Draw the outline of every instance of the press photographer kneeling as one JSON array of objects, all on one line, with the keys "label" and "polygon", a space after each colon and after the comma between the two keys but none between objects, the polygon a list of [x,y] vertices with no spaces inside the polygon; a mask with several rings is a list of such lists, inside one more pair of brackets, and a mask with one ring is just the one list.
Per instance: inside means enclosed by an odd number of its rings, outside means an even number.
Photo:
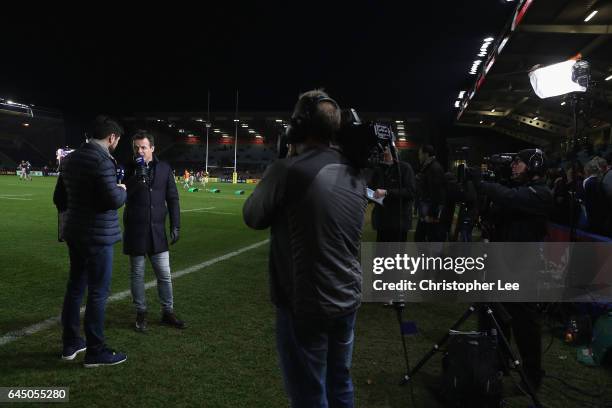
[{"label": "press photographer kneeling", "polygon": [[[542,242],[546,235],[547,220],[553,204],[552,192],[545,183],[546,157],[540,149],[525,149],[516,154],[511,163],[511,177],[507,185],[496,182],[484,181],[478,171],[467,171],[466,175],[473,181],[480,196],[486,197],[487,206],[483,210],[482,217],[492,222],[490,240],[501,242]],[[543,374],[541,367],[541,325],[536,304],[530,303],[500,303],[492,306],[505,334],[509,336],[511,328],[522,360],[523,368],[532,389],[537,390],[541,383]],[[490,320],[483,316],[480,320],[481,330],[490,330]],[[522,272],[519,265],[516,272]]]}]

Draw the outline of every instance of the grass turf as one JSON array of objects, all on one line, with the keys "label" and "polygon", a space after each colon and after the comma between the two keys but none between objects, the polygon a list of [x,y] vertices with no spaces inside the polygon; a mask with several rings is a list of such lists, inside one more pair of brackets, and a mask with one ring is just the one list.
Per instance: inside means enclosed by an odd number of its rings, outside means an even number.
[{"label": "grass turf", "polygon": [[[157,325],[159,307],[155,289],[148,290],[150,329],[146,336],[132,331],[134,313],[130,299],[109,303],[106,333],[110,345],[128,354],[128,361],[120,366],[95,369],[81,368],[82,356],[71,362],[61,362],[58,357],[61,341],[59,325],[0,347],[0,386],[70,386],[70,406],[131,406],[287,407],[274,347],[274,311],[268,300],[267,249],[266,245],[174,280],[176,311],[190,325],[184,332]],[[67,276],[68,258],[65,246],[56,241],[56,213],[51,201],[55,178],[36,178],[31,182],[20,181],[15,177],[0,177],[0,335],[17,330],[59,314]],[[254,186],[217,184],[222,193],[186,192],[181,188],[182,229],[181,240],[171,250],[171,265],[175,272],[268,238],[266,231],[252,231],[242,224],[241,207],[246,197],[233,194],[236,189],[251,191]],[[410,407],[410,388],[396,385],[405,369],[397,323],[394,312],[375,304],[366,304],[359,310],[353,366],[357,407]],[[467,306],[456,304],[412,304],[407,307],[406,318],[417,321],[420,334],[406,338],[412,364],[431,347]],[[583,367],[575,361],[575,350],[557,340],[545,356],[544,368],[549,372],[587,390],[607,392],[606,398],[611,399],[612,378],[606,370]],[[564,397],[593,401],[547,378],[539,396],[550,407],[593,406]],[[428,384],[440,370],[440,358],[437,354],[413,380],[417,407],[433,407],[437,405]],[[115,251],[112,291],[116,293],[129,288],[128,261],[117,244]],[[507,398],[509,407],[526,407],[527,399]],[[371,228],[366,224],[364,240],[374,240]],[[151,270],[147,267],[147,281],[154,279]]]}]

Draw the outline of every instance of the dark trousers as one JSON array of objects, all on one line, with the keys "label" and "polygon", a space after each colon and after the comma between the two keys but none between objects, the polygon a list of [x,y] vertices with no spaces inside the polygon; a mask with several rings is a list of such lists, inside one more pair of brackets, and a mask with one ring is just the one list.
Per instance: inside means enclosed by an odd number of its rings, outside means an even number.
[{"label": "dark trousers", "polygon": [[93,250],[69,244],[70,272],[62,311],[63,341],[65,346],[74,345],[80,337],[80,308],[86,287],[88,292],[84,321],[84,328],[88,354],[96,354],[105,346],[104,330],[105,308],[110,286],[112,273],[113,251],[113,246],[102,246]]},{"label": "dark trousers", "polygon": [[330,319],[303,319],[294,317],[291,312],[283,308],[277,308],[277,327],[276,325],[277,347],[286,391],[293,408],[323,408],[332,407],[352,408],[354,404],[354,392],[350,374],[350,370],[354,340],[354,331],[356,312],[342,317]]},{"label": "dark trousers", "polygon": [[[509,303],[491,304],[491,308],[507,339],[511,342],[511,335],[513,334],[523,368],[527,377],[534,389],[538,389],[541,384],[543,373],[541,365],[542,355],[542,338],[540,316],[535,304],[531,303],[520,303]],[[493,326],[489,317],[481,313],[479,320],[481,330],[490,330]]]},{"label": "dark trousers", "polygon": [[377,232],[377,242],[407,242],[408,230],[396,230],[378,229]]},{"label": "dark trousers", "polygon": [[428,223],[424,221],[419,221],[416,228],[415,235],[415,242],[446,242],[446,226],[441,223]]}]

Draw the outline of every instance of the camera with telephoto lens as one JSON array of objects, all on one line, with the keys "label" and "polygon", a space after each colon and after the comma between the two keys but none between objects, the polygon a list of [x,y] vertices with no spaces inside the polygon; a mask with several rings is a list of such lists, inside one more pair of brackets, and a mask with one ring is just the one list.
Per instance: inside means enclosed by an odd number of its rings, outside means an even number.
[{"label": "camera with telephoto lens", "polygon": [[387,124],[376,122],[362,122],[355,109],[342,110],[342,115],[341,126],[334,139],[334,141],[341,149],[344,154],[354,166],[361,168],[374,167],[383,162],[385,149],[389,148],[394,159],[397,159],[397,151],[395,145],[395,136],[391,127]]}]

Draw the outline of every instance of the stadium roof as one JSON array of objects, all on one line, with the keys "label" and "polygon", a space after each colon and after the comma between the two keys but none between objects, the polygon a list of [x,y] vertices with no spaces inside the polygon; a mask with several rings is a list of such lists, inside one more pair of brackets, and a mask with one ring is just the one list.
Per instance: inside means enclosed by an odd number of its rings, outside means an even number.
[{"label": "stadium roof", "polygon": [[573,105],[568,95],[543,99],[536,96],[529,82],[528,73],[534,66],[558,63],[581,54],[583,59],[590,62],[592,85],[585,96],[578,127],[581,138],[597,135],[607,136],[612,122],[612,113],[609,108],[612,101],[612,1],[552,0],[523,0],[518,3],[514,14],[501,34],[494,38],[484,39],[480,56],[475,52],[475,62],[465,69],[475,72],[471,86],[457,90],[457,99],[454,103],[458,109],[456,125],[489,129],[533,144],[569,150],[574,131]]}]

